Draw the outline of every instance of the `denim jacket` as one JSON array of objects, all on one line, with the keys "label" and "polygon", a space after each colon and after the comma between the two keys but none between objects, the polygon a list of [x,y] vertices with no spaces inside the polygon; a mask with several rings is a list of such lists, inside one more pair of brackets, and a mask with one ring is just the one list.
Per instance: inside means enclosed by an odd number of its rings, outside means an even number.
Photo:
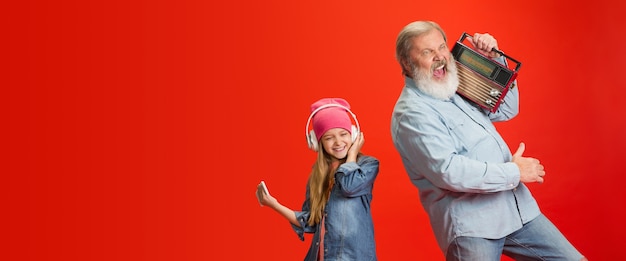
[{"label": "denim jacket", "polygon": [[[361,155],[355,162],[341,164],[335,174],[335,184],[332,189],[329,199],[325,207],[324,222],[326,232],[324,236],[324,261],[330,261],[348,260],[353,261],[362,261],[377,260],[372,216],[370,207],[374,182],[379,170],[379,160],[370,156]],[[316,261],[319,250],[321,226],[317,224],[312,226],[307,224],[310,214],[310,197],[308,185],[306,191],[306,198],[300,212],[296,212],[296,217],[301,227],[296,226],[292,224],[292,227],[302,241],[304,241],[304,233],[314,233],[313,240],[304,261]]]}]

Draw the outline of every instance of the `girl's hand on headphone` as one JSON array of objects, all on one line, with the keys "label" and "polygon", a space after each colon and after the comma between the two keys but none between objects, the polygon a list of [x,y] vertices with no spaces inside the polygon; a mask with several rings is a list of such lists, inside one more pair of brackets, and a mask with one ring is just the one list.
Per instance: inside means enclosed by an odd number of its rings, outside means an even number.
[{"label": "girl's hand on headphone", "polygon": [[355,140],[352,144],[348,152],[348,155],[347,162],[356,162],[356,159],[361,149],[364,144],[364,137],[363,132],[359,132]]}]

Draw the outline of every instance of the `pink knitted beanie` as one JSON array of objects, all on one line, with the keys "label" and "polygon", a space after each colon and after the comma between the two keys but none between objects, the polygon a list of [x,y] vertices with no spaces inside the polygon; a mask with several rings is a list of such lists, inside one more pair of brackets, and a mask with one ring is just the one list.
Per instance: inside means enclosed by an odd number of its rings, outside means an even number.
[{"label": "pink knitted beanie", "polygon": [[[325,132],[333,128],[341,128],[345,129],[351,133],[352,129],[352,123],[347,110],[344,108],[350,109],[350,105],[345,99],[339,98],[324,98],[319,100],[311,105],[311,113],[323,106],[323,108],[316,112],[312,118],[313,129],[318,142]],[[330,104],[335,104],[340,106],[334,106],[326,107]]]}]

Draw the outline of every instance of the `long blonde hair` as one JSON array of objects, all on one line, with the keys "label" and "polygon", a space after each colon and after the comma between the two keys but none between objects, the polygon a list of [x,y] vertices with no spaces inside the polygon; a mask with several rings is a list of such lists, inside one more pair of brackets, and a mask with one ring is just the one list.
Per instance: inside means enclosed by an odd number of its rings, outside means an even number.
[{"label": "long blonde hair", "polygon": [[[317,224],[321,221],[326,205],[329,199],[331,190],[335,183],[335,173],[339,166],[347,161],[347,156],[333,164],[333,157],[326,153],[321,142],[318,142],[318,154],[317,159],[310,174],[308,183],[309,189],[310,216],[307,223],[311,226]],[[357,155],[357,161],[363,155],[360,151]]]},{"label": "long blonde hair", "polygon": [[[321,141],[318,145],[319,149],[317,159],[310,174],[308,183],[309,187],[310,215],[308,222],[309,225],[313,225],[318,224],[321,220],[324,212],[325,206],[328,201],[330,194],[330,192],[334,184],[334,173],[338,165],[333,168],[331,156],[326,153],[322,146]],[[342,159],[340,164],[346,160]]]}]

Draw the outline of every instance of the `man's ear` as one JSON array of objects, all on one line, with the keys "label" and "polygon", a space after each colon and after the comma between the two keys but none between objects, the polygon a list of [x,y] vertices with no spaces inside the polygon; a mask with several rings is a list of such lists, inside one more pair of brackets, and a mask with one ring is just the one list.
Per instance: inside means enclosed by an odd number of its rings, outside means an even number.
[{"label": "man's ear", "polygon": [[407,75],[407,76],[411,75],[411,71],[412,71],[410,64],[411,63],[407,60],[402,60],[401,64],[402,64],[403,73]]}]

